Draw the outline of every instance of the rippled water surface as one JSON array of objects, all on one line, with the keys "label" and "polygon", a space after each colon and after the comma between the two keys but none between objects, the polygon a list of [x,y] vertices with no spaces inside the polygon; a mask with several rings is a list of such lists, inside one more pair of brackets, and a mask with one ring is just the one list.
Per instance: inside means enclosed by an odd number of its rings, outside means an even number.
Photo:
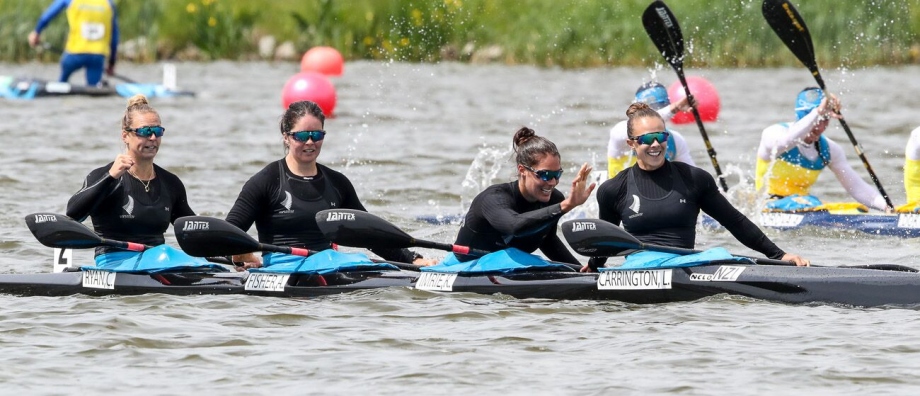
[{"label": "rippled water surface", "polygon": [[[695,302],[642,306],[611,302],[519,300],[502,296],[448,295],[395,289],[311,299],[288,299],[241,296],[27,297],[0,296],[0,343],[4,355],[0,381],[6,394],[251,394],[372,393],[592,394],[609,393],[756,394],[802,392],[813,394],[907,394],[920,390],[920,322],[916,310],[787,305],[723,296]],[[645,69],[564,70],[452,64],[357,63],[347,64],[345,76],[334,79],[339,99],[320,160],[350,176],[367,208],[421,238],[452,242],[457,226],[416,222],[417,215],[457,214],[484,185],[514,178],[507,152],[514,130],[526,124],[558,144],[569,176],[585,161],[605,170],[607,130],[622,117],[637,86],[653,74]],[[220,63],[178,65],[180,87],[198,92],[198,97],[154,100],[168,130],[156,162],[178,174],[186,184],[193,209],[202,214],[223,217],[247,178],[283,153],[276,125],[281,113],[280,88],[296,68],[292,64]],[[126,101],[122,98],[59,98],[0,102],[0,273],[48,272],[51,251],[37,243],[25,227],[23,216],[38,211],[61,212],[89,170],[109,162],[120,152],[119,121]],[[747,211],[755,205],[751,177],[760,130],[772,123],[791,120],[794,95],[813,80],[804,68],[761,70],[687,70],[714,82],[723,103],[719,122],[706,125],[723,170],[728,172],[732,200]],[[919,125],[917,67],[823,72],[830,88],[842,96],[848,121],[896,204],[905,201],[902,183],[903,145],[911,129]],[[894,263],[920,267],[920,241],[873,237],[853,233],[807,230],[787,233],[767,232],[780,246],[824,265]],[[700,231],[699,247],[722,245],[737,253],[752,254],[725,232]],[[56,77],[56,65],[0,65],[0,74]],[[693,125],[681,125],[699,166],[711,170],[701,137]],[[119,72],[138,80],[158,81],[160,67],[123,65]],[[830,200],[848,200],[828,171],[814,192]],[[855,170],[869,180],[839,127],[827,133],[845,147]],[[676,80],[670,69],[656,73],[666,86]],[[88,263],[92,254],[79,252],[76,259]]]}]

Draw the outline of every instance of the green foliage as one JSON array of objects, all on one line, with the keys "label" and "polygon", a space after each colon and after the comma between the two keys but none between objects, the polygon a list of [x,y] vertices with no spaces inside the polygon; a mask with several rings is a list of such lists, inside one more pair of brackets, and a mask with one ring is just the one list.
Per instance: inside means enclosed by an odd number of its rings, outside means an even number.
[{"label": "green foliage", "polygon": [[[122,43],[144,37],[141,60],[179,56],[191,48],[203,59],[241,59],[253,56],[258,38],[272,34],[278,42],[291,41],[301,52],[317,44],[336,47],[346,58],[430,62],[452,59],[468,60],[471,52],[494,45],[501,49],[497,61],[545,66],[584,67],[615,65],[648,65],[663,62],[641,25],[641,15],[649,0],[328,0],[301,1],[251,0],[173,0],[117,1]],[[812,33],[818,61],[823,67],[920,62],[920,0],[890,1],[796,0],[796,5]],[[770,66],[798,64],[762,19],[759,0],[670,0],[669,4],[678,19],[687,43],[688,66]],[[0,0],[0,60],[30,60],[38,56],[24,41],[48,1]],[[60,16],[42,36],[49,42],[62,43],[67,23]]]}]

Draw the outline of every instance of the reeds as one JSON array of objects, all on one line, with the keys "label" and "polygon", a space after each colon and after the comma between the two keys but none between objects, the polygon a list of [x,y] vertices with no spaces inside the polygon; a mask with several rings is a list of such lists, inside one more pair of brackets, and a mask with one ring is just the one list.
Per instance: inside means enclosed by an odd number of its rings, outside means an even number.
[{"label": "reeds", "polygon": [[[645,0],[329,0],[300,1],[250,0],[172,0],[126,1],[117,1],[122,43],[134,42],[133,58],[142,61],[179,57],[195,59],[251,59],[256,57],[258,39],[271,34],[278,42],[291,41],[299,52],[320,44],[335,47],[348,59],[364,59],[430,62],[445,60],[484,61],[545,66],[588,67],[611,65],[643,66],[662,61],[641,25],[640,15],[649,2]],[[811,32],[819,64],[825,67],[905,64],[920,62],[920,0],[874,0],[852,1],[826,0],[799,0],[795,2]],[[720,67],[797,65],[796,61],[762,19],[759,0],[670,0],[669,5],[678,18],[687,44],[687,65]],[[49,1],[0,0],[0,61],[55,60],[50,54],[39,55],[27,45],[26,36]],[[42,36],[46,42],[62,43],[66,25],[62,14]]]}]

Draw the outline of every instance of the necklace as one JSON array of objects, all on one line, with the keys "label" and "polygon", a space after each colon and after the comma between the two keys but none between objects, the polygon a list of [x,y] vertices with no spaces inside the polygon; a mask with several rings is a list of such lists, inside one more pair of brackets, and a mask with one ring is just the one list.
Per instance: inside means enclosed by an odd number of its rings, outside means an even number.
[{"label": "necklace", "polygon": [[129,170],[128,173],[140,182],[141,182],[144,187],[145,192],[149,193],[149,190],[150,184],[155,177],[155,170],[152,177],[146,181],[141,179],[134,173]]}]

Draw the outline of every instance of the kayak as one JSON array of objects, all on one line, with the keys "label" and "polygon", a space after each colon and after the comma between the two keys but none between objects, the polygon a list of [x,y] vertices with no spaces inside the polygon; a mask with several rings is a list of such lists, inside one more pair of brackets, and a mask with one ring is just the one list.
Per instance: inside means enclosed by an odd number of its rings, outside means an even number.
[{"label": "kayak", "polygon": [[105,295],[130,295],[157,293],[177,295],[234,294],[286,297],[312,297],[392,287],[409,288],[422,291],[445,293],[501,294],[517,298],[576,300],[610,300],[639,304],[651,304],[690,301],[720,295],[731,295],[791,304],[837,304],[862,307],[892,306],[897,307],[920,306],[920,272],[907,266],[881,264],[851,267],[802,267],[744,264],[730,262],[677,268],[612,270],[600,273],[531,270],[511,273],[469,274],[388,270],[358,271],[320,275],[180,272],[151,274],[118,273],[94,271],[30,274],[0,274],[0,293],[24,296]]},{"label": "kayak", "polygon": [[[913,238],[920,237],[920,214],[912,213],[888,214],[873,214],[869,213],[847,214],[835,213],[831,211],[811,211],[809,212],[764,212],[759,214],[756,222],[764,227],[780,230],[793,230],[809,228],[832,230],[850,230],[878,236],[888,236],[906,238]],[[721,225],[709,216],[702,216],[702,226],[713,229],[722,229]]]},{"label": "kayak", "polygon": [[0,293],[24,296],[62,296],[79,294],[92,295],[135,295],[151,293],[178,295],[205,295],[242,294],[287,297],[312,297],[387,287],[409,287],[418,278],[418,272],[396,270],[388,271],[358,271],[319,275],[221,272],[205,272],[187,271],[147,274],[75,269],[67,272],[26,274],[0,274]]},{"label": "kayak", "polygon": [[[0,293],[21,295],[120,294],[241,294],[292,297],[309,297],[391,287],[413,288],[417,290],[455,293],[502,294],[520,298],[610,300],[642,304],[690,301],[722,294],[735,295],[786,303],[826,303],[868,307],[920,305],[920,271],[894,263],[843,267],[796,267],[785,261],[733,255],[717,247],[704,252],[643,243],[621,228],[598,219],[575,219],[559,224],[568,243],[579,255],[611,257],[630,253],[621,267],[601,268],[599,273],[578,273],[577,265],[558,263],[515,249],[491,252],[414,238],[385,220],[360,210],[334,209],[317,212],[317,225],[329,240],[342,245],[368,248],[389,247],[397,248],[424,247],[477,256],[476,260],[460,262],[452,255],[433,267],[419,267],[406,263],[354,260],[360,254],[310,250],[262,243],[225,220],[200,216],[179,217],[173,225],[183,252],[166,245],[150,246],[101,238],[79,222],[57,213],[38,213],[26,215],[26,224],[41,244],[63,250],[54,254],[56,264],[73,262],[66,249],[108,246],[140,252],[113,267],[66,268],[65,272],[46,274],[0,274]],[[197,258],[241,254],[252,250],[306,257],[240,273],[227,271],[225,266],[208,264]]]},{"label": "kayak", "polygon": [[111,86],[105,86],[97,87],[50,81],[32,78],[16,78],[9,76],[0,76],[0,98],[29,100],[37,98],[63,96],[88,96],[92,97],[113,96],[131,97],[136,94],[142,94],[148,97],[194,96],[194,92],[174,90],[162,84],[132,83],[122,83]]},{"label": "kayak", "polygon": [[796,304],[837,304],[862,307],[893,306],[902,307],[920,305],[920,276],[915,269],[897,265],[874,265],[855,267],[800,267],[729,263],[715,263],[691,267],[660,269],[614,270],[595,274],[588,274],[571,272],[529,273],[483,276],[467,276],[456,274],[423,275],[415,285],[415,289],[444,292],[465,292],[485,294],[499,293],[520,298],[612,300],[638,304],[651,304],[690,301],[720,295],[734,295],[769,301]]}]

